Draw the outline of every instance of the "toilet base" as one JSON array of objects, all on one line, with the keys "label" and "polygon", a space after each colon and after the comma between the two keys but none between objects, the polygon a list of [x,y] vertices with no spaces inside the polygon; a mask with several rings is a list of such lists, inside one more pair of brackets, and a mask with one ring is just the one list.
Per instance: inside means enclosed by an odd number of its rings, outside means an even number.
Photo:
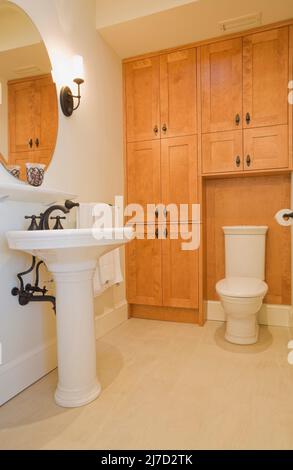
[{"label": "toilet base", "polygon": [[241,316],[233,314],[227,314],[227,319],[225,339],[229,342],[234,344],[245,345],[249,345],[257,343],[259,335],[259,327],[257,318],[257,314],[251,314],[247,316]]},{"label": "toilet base", "polygon": [[237,336],[232,334],[227,331],[226,332],[225,337],[226,341],[227,341],[234,344],[243,345],[250,345],[254,344],[258,342],[259,332],[259,327],[257,324],[256,330],[256,334],[253,334],[255,335],[245,337],[241,336]]}]

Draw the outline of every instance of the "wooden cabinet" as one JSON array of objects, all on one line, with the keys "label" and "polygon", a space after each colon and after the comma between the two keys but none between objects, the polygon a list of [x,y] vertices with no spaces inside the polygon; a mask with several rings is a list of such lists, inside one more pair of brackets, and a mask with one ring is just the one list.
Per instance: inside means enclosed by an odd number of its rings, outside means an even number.
[{"label": "wooden cabinet", "polygon": [[[198,252],[194,250],[182,250],[182,243],[188,244],[192,242],[192,235],[197,241],[198,237],[197,231],[200,225],[195,224],[185,228],[179,236],[175,235],[175,226],[168,225],[166,229],[162,227],[146,227],[143,229],[144,235],[144,239],[137,239],[127,246],[127,297],[129,303],[137,305],[144,305],[170,307],[185,308],[198,308]],[[153,239],[147,239],[147,231],[152,234]],[[195,234],[191,231],[194,230]]]},{"label": "wooden cabinet", "polygon": [[185,50],[156,57],[130,62],[125,65],[126,138],[128,142],[135,142],[195,134],[197,130],[197,104],[196,81],[197,72],[196,61],[196,49]]},{"label": "wooden cabinet", "polygon": [[[158,216],[150,225],[145,225],[145,219],[140,221],[144,236],[149,229],[154,237],[136,240],[127,246],[127,294],[132,314],[137,317],[167,320],[204,322],[204,309],[203,294],[205,281],[201,279],[204,262],[204,248],[189,250],[183,249],[186,234],[195,231],[195,241],[202,230],[200,215],[191,213],[191,205],[204,201],[202,176],[249,175],[254,173],[290,171],[292,163],[292,128],[293,112],[288,103],[288,83],[292,78],[293,25],[273,28],[251,33],[246,32],[233,38],[216,40],[198,47],[187,47],[131,61],[127,60],[125,64],[125,105],[127,202],[143,205],[145,216],[147,204],[179,207],[180,204],[189,204],[189,211],[184,218],[185,228],[178,238],[173,235],[176,230],[169,207],[166,226]],[[198,150],[201,158],[201,175],[198,174]]]},{"label": "wooden cabinet", "polygon": [[201,48],[201,76],[202,98],[202,132],[206,133],[233,130],[238,128],[242,128],[242,38],[238,38],[208,45]]},{"label": "wooden cabinet", "polygon": [[289,32],[288,27],[285,27],[247,36],[243,41],[243,89],[244,127],[259,127],[286,124],[288,123],[288,92],[289,70]]},{"label": "wooden cabinet", "polygon": [[167,139],[163,139],[161,145],[161,170],[162,192],[162,203],[166,206],[174,204],[178,207],[182,204],[189,204],[188,214],[184,217],[185,221],[193,221],[192,204],[197,204],[198,200],[197,167],[197,136],[187,136]]},{"label": "wooden cabinet", "polygon": [[[127,246],[127,296],[129,304],[185,308],[198,308],[198,257],[197,250],[183,250],[182,245],[186,240],[188,233],[192,231],[193,226],[197,228],[200,224],[190,224],[190,229],[186,225],[183,233],[174,239],[175,225],[170,224],[170,219],[168,214],[167,230],[159,219],[155,226],[143,225],[147,220],[141,221],[144,235],[144,239],[138,239]],[[198,200],[197,185],[197,136],[189,136],[166,139],[162,139],[161,143],[156,141],[133,143],[127,145],[127,180],[128,204],[135,203],[140,204],[144,207],[146,215],[146,204],[163,205],[174,204],[196,204]],[[192,214],[191,209],[186,218],[192,222]],[[148,231],[150,239],[146,237]]]},{"label": "wooden cabinet", "polygon": [[258,170],[284,168],[288,167],[289,152],[288,151],[288,126],[271,126],[262,128],[248,129],[244,131],[244,169],[248,171],[254,170]]},{"label": "wooden cabinet", "polygon": [[125,85],[126,123],[127,141],[132,142],[156,139],[160,139],[160,118],[159,87],[160,61],[159,57],[155,57],[136,61],[130,63],[125,66]]},{"label": "wooden cabinet", "polygon": [[[51,75],[47,77],[41,78],[35,81],[36,90],[35,95],[36,112],[40,119],[35,120],[35,135],[38,140],[37,151],[50,150],[54,149],[56,140],[58,117],[58,110],[56,96],[56,88],[52,80]],[[42,158],[47,158],[45,152]]]},{"label": "wooden cabinet", "polygon": [[127,145],[127,198],[128,204],[138,204],[143,207],[146,215],[147,204],[158,204],[161,200],[161,158],[160,141],[149,141],[143,142],[131,143]]},{"label": "wooden cabinet", "polygon": [[162,138],[189,135],[197,133],[197,98],[196,87],[197,83],[196,74],[197,70],[196,61],[196,49],[189,49],[191,50],[178,51],[161,56],[160,61],[160,87],[161,109],[161,134]]},{"label": "wooden cabinet", "polygon": [[21,152],[29,152],[33,145],[33,139],[35,135],[35,124],[34,120],[35,114],[35,105],[34,101],[35,91],[35,83],[32,79],[31,81],[18,82],[14,84],[8,84],[8,93],[9,109],[8,113],[9,117],[9,153],[13,154]]},{"label": "wooden cabinet", "polygon": [[206,134],[202,136],[202,152],[203,156],[202,165],[203,174],[229,172],[239,172],[243,170],[243,151],[242,130],[236,131],[221,132]]},{"label": "wooden cabinet", "polygon": [[[289,153],[289,134],[288,119],[289,113],[288,96],[289,68],[289,27],[284,27],[248,35],[241,39],[230,40],[202,47],[201,51],[202,107],[202,174],[225,173],[244,171],[261,171],[290,168]],[[242,61],[243,59],[243,70],[241,79]],[[239,130],[230,131],[237,126]],[[243,99],[243,109],[240,103]]]},{"label": "wooden cabinet", "polygon": [[56,88],[50,75],[28,79],[12,81],[8,83],[8,105],[9,127],[9,164],[20,164],[23,174],[25,163],[29,161],[39,163],[49,164],[55,146],[58,126],[58,112],[56,94]]},{"label": "wooden cabinet", "polygon": [[127,299],[130,304],[147,305],[151,305],[158,306],[162,305],[162,240],[155,238],[155,227],[149,228],[153,233],[153,239],[147,239],[147,228],[143,229],[144,239],[137,239],[127,245],[126,249],[127,261],[126,265],[127,287]]},{"label": "wooden cabinet", "polygon": [[187,247],[193,248],[191,243],[197,243],[199,236],[200,224],[181,226],[181,231],[177,237],[177,231],[178,227],[174,225],[167,226],[166,239],[162,241],[162,257],[163,261],[162,265],[163,281],[163,306],[182,308],[198,308],[198,250],[193,249],[191,250],[184,249],[183,244],[185,243]]}]

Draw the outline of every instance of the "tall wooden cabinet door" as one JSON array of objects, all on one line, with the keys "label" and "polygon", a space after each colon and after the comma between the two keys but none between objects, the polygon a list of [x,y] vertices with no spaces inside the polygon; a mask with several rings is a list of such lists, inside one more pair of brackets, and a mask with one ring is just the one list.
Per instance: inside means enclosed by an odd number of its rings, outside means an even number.
[{"label": "tall wooden cabinet door", "polygon": [[238,172],[243,170],[243,141],[242,130],[237,131],[221,132],[202,135],[202,166],[204,174],[234,172]]},{"label": "tall wooden cabinet door", "polygon": [[287,27],[284,27],[270,31],[257,33],[244,38],[243,49],[243,77],[244,93],[243,97],[244,127],[254,127],[269,126],[283,124],[287,124],[288,120],[288,88],[289,66],[289,31]]},{"label": "tall wooden cabinet door", "polygon": [[160,63],[160,86],[161,108],[161,137],[175,137],[185,135],[191,135],[197,133],[197,76],[196,49],[179,51],[161,56]]},{"label": "tall wooden cabinet door", "polygon": [[9,154],[28,152],[32,150],[35,130],[35,106],[34,102],[35,96],[35,82],[30,80],[19,83],[8,83],[8,105],[9,127]]},{"label": "tall wooden cabinet door", "polygon": [[[57,136],[58,120],[58,107],[57,102],[56,87],[52,79],[51,74],[47,76],[36,80],[35,86],[36,90],[35,97],[35,115],[38,119],[35,119],[35,140],[34,145],[37,150],[54,150]],[[46,154],[44,152],[44,159]]]},{"label": "tall wooden cabinet door", "polygon": [[[200,224],[185,226],[182,233],[177,237],[176,226],[169,226],[167,230],[167,238],[162,241],[163,263],[163,305],[169,307],[194,308],[198,308],[198,249],[189,250],[183,249],[189,238],[189,243],[192,243],[191,233],[195,230],[193,237],[196,244],[198,236],[197,230],[200,230]],[[196,245],[192,248],[198,248]]]},{"label": "tall wooden cabinet door", "polygon": [[284,125],[285,126],[275,126],[251,129],[244,130],[244,170],[263,170],[270,169],[287,168],[289,164],[288,137],[288,126]]},{"label": "tall wooden cabinet door", "polygon": [[127,204],[138,204],[142,206],[146,216],[147,210],[147,204],[158,204],[161,200],[161,158],[160,141],[149,141],[147,142],[131,143],[127,145]]},{"label": "tall wooden cabinet door", "polygon": [[[153,236],[153,239],[147,239],[147,231],[145,228],[144,239],[136,239],[127,245],[126,250],[126,263],[127,285],[127,299],[130,304],[134,304],[162,306],[162,260],[161,245],[162,241]],[[153,235],[155,232],[155,227],[153,227]]]},{"label": "tall wooden cabinet door", "polygon": [[162,201],[164,205],[174,204],[178,206],[180,204],[189,204],[189,211],[187,221],[193,220],[192,213],[192,209],[191,205],[198,203],[197,160],[197,136],[189,136],[166,139],[162,140],[161,145],[161,169],[162,191]]},{"label": "tall wooden cabinet door", "polygon": [[126,110],[126,125],[127,141],[131,142],[158,139],[160,138],[160,101],[159,91],[160,69],[160,61],[159,57],[154,57],[140,60],[129,63],[125,65],[125,88]]},{"label": "tall wooden cabinet door", "polygon": [[242,38],[237,39],[227,40],[217,43],[208,45],[201,48],[201,76],[202,98],[202,130],[204,133],[221,131],[225,131],[242,128]]}]

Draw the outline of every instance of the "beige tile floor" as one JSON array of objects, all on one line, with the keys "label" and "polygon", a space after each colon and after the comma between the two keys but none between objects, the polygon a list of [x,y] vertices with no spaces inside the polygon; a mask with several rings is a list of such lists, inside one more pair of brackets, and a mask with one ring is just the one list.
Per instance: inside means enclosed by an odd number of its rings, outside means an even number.
[{"label": "beige tile floor", "polygon": [[57,379],[56,371],[49,375],[0,408],[0,449],[293,449],[293,366],[288,365],[288,341],[293,338],[293,331],[285,328],[261,328],[260,342],[254,346],[236,346],[224,342],[224,327],[221,323],[209,322],[203,329],[196,326],[131,319],[97,342],[98,370],[104,391],[98,400],[84,408],[68,410],[59,408],[54,404],[53,395]]}]

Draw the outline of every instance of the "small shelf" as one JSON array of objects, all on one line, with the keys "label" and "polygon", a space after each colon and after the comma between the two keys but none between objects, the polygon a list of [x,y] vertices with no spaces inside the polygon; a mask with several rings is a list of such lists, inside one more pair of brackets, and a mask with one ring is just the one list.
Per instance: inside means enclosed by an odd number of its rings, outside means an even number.
[{"label": "small shelf", "polygon": [[24,183],[19,182],[13,183],[14,182],[9,183],[0,181],[0,202],[11,201],[29,202],[42,203],[48,205],[64,200],[69,199],[74,199],[78,196],[68,193],[62,191],[44,187],[34,187]]}]

